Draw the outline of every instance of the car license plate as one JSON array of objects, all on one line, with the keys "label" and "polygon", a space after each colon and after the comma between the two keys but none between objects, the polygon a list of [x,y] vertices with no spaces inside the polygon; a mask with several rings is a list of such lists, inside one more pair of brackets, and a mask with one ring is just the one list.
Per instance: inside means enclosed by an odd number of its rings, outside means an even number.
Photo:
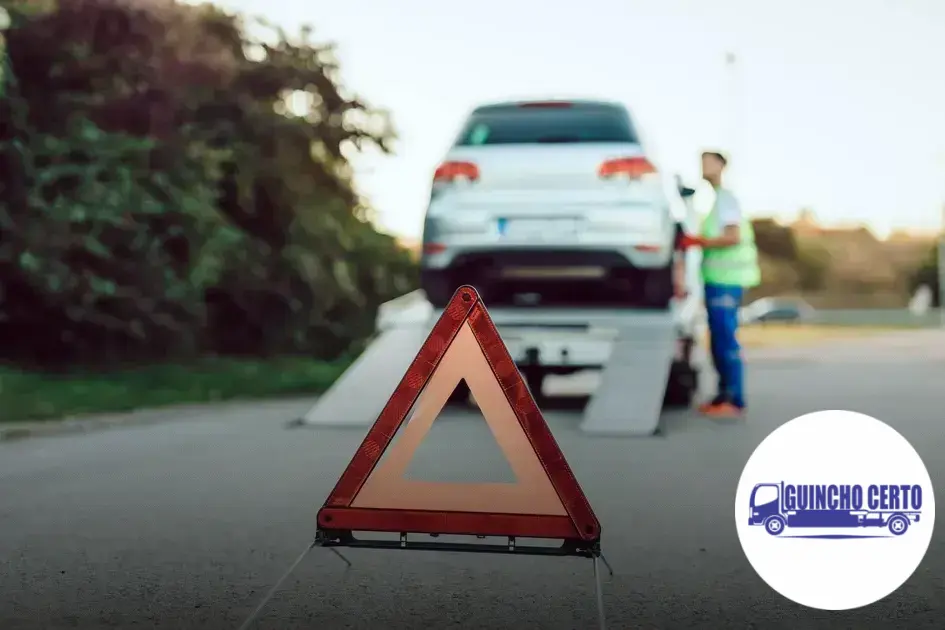
[{"label": "car license plate", "polygon": [[503,219],[498,220],[497,225],[500,236],[512,239],[539,240],[546,240],[573,236],[576,232],[576,220],[567,218],[555,219]]},{"label": "car license plate", "polygon": [[599,267],[509,267],[501,270],[501,277],[508,279],[572,279],[579,280],[600,279],[606,277],[606,269]]}]

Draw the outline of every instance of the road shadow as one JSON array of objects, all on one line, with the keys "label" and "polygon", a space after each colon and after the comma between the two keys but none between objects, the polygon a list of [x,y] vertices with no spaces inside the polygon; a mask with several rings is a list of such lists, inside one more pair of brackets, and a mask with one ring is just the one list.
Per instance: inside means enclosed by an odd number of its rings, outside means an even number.
[{"label": "road shadow", "polygon": [[[743,419],[710,419],[703,416],[694,408],[664,407],[657,431],[653,436],[634,438],[639,439],[666,438],[674,434],[698,432],[708,428],[722,428],[737,427],[745,424]],[[568,421],[562,425],[577,432],[584,411],[591,399],[591,394],[570,394],[568,395],[541,396],[536,399],[539,408],[550,422],[551,416],[560,421],[563,413]],[[446,406],[437,419],[437,423],[463,423],[478,416],[478,408],[473,401],[452,401]],[[306,428],[327,431],[349,432],[353,429],[367,432],[371,424],[344,426],[316,426],[308,424],[303,417],[285,423],[285,428],[290,429]]]},{"label": "road shadow", "polygon": [[[740,419],[719,419],[703,417],[696,408],[694,403],[692,407],[675,407],[667,406],[663,408],[657,432],[651,436],[636,436],[632,439],[657,439],[669,437],[674,434],[703,432],[707,429],[716,430],[741,427],[746,420]],[[560,426],[578,432],[583,413],[591,398],[591,394],[568,394],[570,395],[539,396],[536,401],[547,421],[555,420],[557,426],[565,413],[568,421]],[[464,422],[477,411],[474,405],[463,402],[451,405],[448,409],[455,413],[444,413],[442,417],[446,422]]]},{"label": "road shadow", "polygon": [[547,396],[541,396],[535,399],[540,409],[544,411],[576,411],[583,412],[590,400],[591,396],[587,394],[579,394],[577,395]]},{"label": "road shadow", "polygon": [[743,418],[711,418],[701,415],[696,408],[664,409],[661,419],[661,434],[665,437],[673,435],[702,433],[708,431],[716,432],[722,430],[738,429],[744,426],[747,420]]}]

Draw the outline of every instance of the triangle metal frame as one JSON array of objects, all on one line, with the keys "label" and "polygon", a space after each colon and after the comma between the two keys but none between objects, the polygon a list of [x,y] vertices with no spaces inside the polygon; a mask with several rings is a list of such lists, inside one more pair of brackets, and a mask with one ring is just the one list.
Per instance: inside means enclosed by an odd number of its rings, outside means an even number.
[{"label": "triangle metal frame", "polygon": [[[324,546],[390,547],[436,549],[447,546],[456,551],[476,551],[495,552],[515,550],[514,538],[560,539],[564,544],[555,550],[534,548],[535,553],[599,557],[601,526],[489,315],[477,291],[472,286],[462,286],[456,291],[407,371],[317,515],[318,543]],[[492,514],[480,512],[356,508],[351,505],[403,424],[458,333],[466,323],[472,331],[524,434],[539,460],[567,515]],[[407,545],[407,533],[438,535],[466,535],[479,537],[508,537],[509,546],[424,543]],[[352,534],[356,531],[400,533],[400,542],[357,540]],[[526,546],[517,546],[518,553],[528,553]]]}]

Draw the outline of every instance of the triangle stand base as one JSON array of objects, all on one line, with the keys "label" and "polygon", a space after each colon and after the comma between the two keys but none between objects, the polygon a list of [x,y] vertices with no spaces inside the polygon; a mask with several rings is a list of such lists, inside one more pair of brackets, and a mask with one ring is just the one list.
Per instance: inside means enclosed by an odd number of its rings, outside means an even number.
[{"label": "triangle stand base", "polygon": [[[518,545],[516,536],[507,536],[507,545],[495,544],[451,542],[442,542],[434,540],[408,540],[408,532],[400,532],[400,540],[368,540],[356,538],[351,531],[339,530],[324,530],[319,529],[316,534],[315,545],[331,548],[340,547],[371,549],[398,549],[420,551],[435,551],[504,554],[594,558],[602,556],[599,541],[590,542],[582,540],[563,540],[559,546]],[[439,534],[426,534],[431,538],[438,538]],[[485,539],[484,535],[476,538]]]},{"label": "triangle stand base", "polygon": [[[599,563],[603,563],[612,578],[614,574],[613,569],[602,553],[599,540],[591,542],[578,539],[570,540],[563,540],[559,546],[517,545],[515,536],[508,536],[506,545],[495,544],[408,540],[408,532],[401,532],[398,540],[368,540],[356,538],[351,530],[326,530],[318,529],[313,546],[321,546],[337,553],[339,547],[367,549],[395,549],[419,551],[431,551],[565,557],[579,557],[592,559],[600,630],[606,630],[606,625],[601,574]],[[439,534],[427,534],[432,538],[438,538]],[[338,554],[350,567],[350,562]],[[486,536],[476,536],[481,540]]]}]

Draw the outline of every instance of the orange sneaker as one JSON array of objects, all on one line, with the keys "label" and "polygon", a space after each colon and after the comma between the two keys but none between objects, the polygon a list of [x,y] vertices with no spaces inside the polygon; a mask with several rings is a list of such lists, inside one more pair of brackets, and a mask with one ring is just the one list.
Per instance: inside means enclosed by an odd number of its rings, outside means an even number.
[{"label": "orange sneaker", "polygon": [[696,407],[700,413],[707,413],[713,408],[725,402],[725,398],[719,395],[714,398],[706,401]]},{"label": "orange sneaker", "polygon": [[710,417],[719,418],[741,418],[744,414],[744,409],[730,403],[725,402],[723,403],[709,405],[702,413]]}]

